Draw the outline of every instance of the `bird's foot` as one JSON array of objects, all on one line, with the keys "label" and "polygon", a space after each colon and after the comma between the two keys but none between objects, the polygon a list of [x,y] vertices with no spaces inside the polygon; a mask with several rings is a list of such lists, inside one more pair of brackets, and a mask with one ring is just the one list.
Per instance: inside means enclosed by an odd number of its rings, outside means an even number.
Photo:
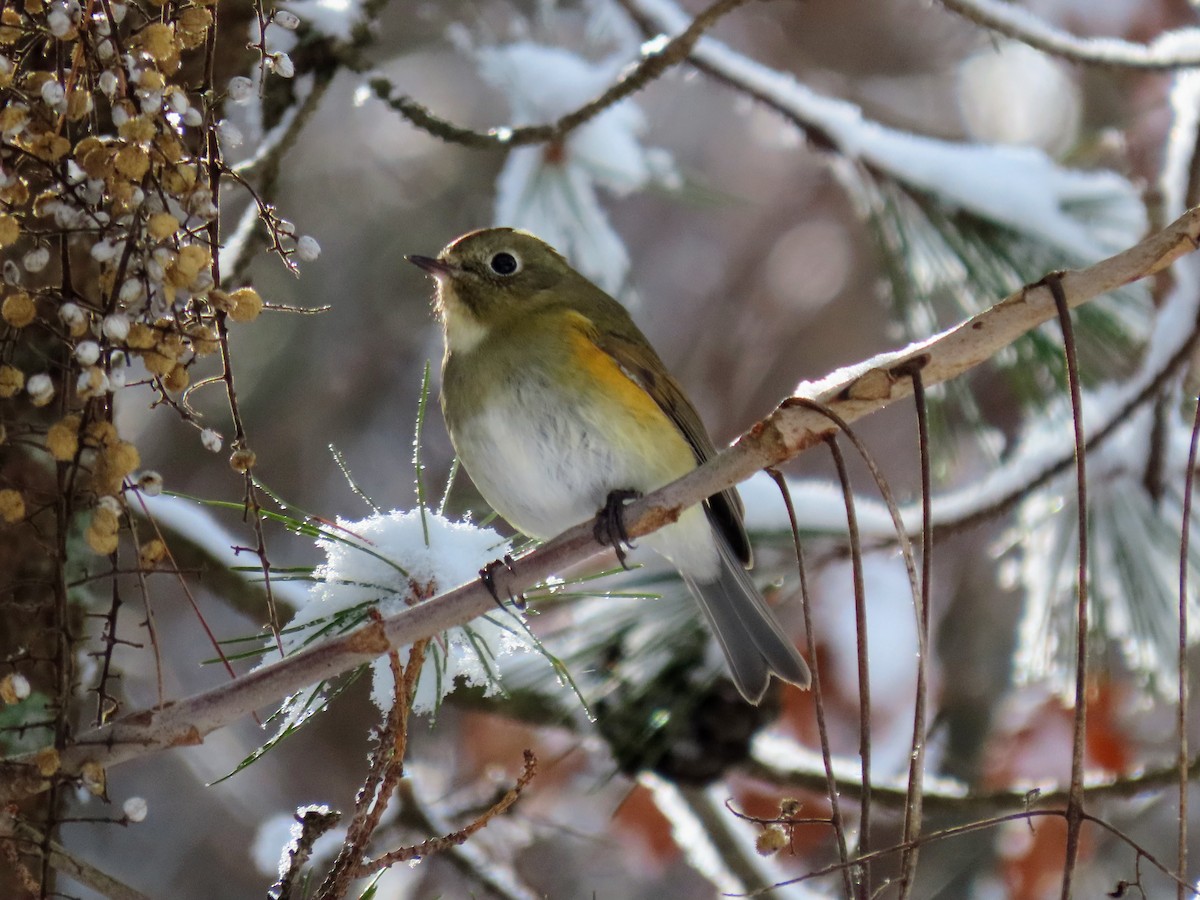
[{"label": "bird's foot", "polygon": [[630,540],[624,523],[624,509],[626,502],[640,498],[641,492],[631,489],[615,489],[608,494],[604,506],[598,513],[594,529],[594,536],[599,543],[612,546],[619,562],[623,568],[630,569],[626,564],[626,547],[633,549],[635,545]]},{"label": "bird's foot", "polygon": [[[498,605],[503,608],[505,601],[500,597],[496,575],[502,568],[510,574],[515,573],[515,564],[510,554],[506,554],[503,558],[494,560],[479,570],[480,579]],[[523,594],[514,596],[510,590],[506,590],[507,600],[512,603],[519,609],[524,610],[525,606],[525,598]]]}]

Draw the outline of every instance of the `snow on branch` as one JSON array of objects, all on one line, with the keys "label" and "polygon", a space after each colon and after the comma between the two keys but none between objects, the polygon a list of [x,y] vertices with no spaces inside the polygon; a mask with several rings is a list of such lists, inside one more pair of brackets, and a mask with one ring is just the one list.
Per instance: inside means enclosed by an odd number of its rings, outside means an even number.
[{"label": "snow on branch", "polygon": [[1188,28],[1165,32],[1147,45],[1113,38],[1081,38],[1053,27],[1021,6],[996,0],[940,0],[943,7],[991,31],[1021,42],[1042,52],[1081,64],[1161,71],[1200,66],[1200,29]]},{"label": "snow on branch", "polygon": [[[746,432],[733,446],[683,478],[628,506],[627,533],[635,539],[677,519],[683,509],[747,478],[760,469],[783,462],[835,433],[835,425],[815,407],[823,405],[847,421],[854,421],[912,395],[911,373],[919,368],[926,386],[946,381],[969,370],[1056,314],[1049,288],[1041,283],[1019,290],[987,310],[927,340],[864,361],[797,388],[797,396],[785,399],[776,411]],[[50,772],[74,774],[86,769],[92,772],[165,748],[202,743],[204,736],[311,684],[366,664],[390,649],[459,625],[494,608],[495,600],[484,585],[476,580],[414,607],[300,651],[294,655],[193,696],[127,716],[80,734],[76,743],[59,753]],[[1131,248],[1087,268],[1056,274],[1069,306],[1076,307],[1118,287],[1160,272],[1200,245],[1200,207]],[[511,569],[499,571],[497,590],[517,593],[602,552],[591,522],[584,522],[517,560]],[[5,761],[0,803],[42,791],[49,785],[45,750]]]},{"label": "snow on branch", "polygon": [[703,33],[725,15],[745,4],[749,0],[718,0],[692,19],[685,17],[672,40],[656,39],[642,45],[642,58],[596,98],[551,123],[530,125],[513,128],[502,127],[478,131],[458,125],[440,117],[407,95],[393,95],[393,85],[385,78],[373,78],[369,84],[378,97],[416,126],[445,141],[475,147],[510,147],[556,141],[643,88],[674,66],[686,60]]},{"label": "snow on branch", "polygon": [[[874,173],[955,207],[1057,247],[1085,263],[1132,243],[1146,231],[1144,205],[1138,192],[1128,180],[1110,171],[1087,172],[1060,167],[1042,151],[1028,147],[988,145],[941,140],[887,127],[865,117],[858,105],[816,93],[789,74],[774,70],[707,37],[698,40],[690,58],[692,64],[779,112],[817,143],[863,165]],[[628,8],[647,26],[669,32],[677,31],[688,17],[672,0],[624,0]]]}]

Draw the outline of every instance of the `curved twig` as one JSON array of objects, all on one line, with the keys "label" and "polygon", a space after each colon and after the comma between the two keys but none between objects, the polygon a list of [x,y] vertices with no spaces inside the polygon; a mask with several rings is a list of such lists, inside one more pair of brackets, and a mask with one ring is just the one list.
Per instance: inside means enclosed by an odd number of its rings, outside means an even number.
[{"label": "curved twig", "polygon": [[938,0],[946,9],[990,31],[1020,42],[1050,55],[1078,64],[1165,72],[1200,66],[1200,53],[1196,48],[1197,28],[1166,32],[1147,45],[1113,38],[1081,38],[1058,29],[1039,19],[1023,8],[993,0]]},{"label": "curved twig", "polygon": [[668,70],[686,60],[700,37],[722,17],[745,4],[749,0],[718,0],[695,17],[686,28],[669,41],[659,43],[652,41],[643,46],[642,59],[600,95],[552,123],[479,131],[464,127],[438,116],[408,95],[392,95],[393,86],[389,80],[379,77],[370,80],[369,84],[377,96],[414,125],[447,142],[478,148],[509,148],[517,146],[560,141],[570,132],[651,83]]}]

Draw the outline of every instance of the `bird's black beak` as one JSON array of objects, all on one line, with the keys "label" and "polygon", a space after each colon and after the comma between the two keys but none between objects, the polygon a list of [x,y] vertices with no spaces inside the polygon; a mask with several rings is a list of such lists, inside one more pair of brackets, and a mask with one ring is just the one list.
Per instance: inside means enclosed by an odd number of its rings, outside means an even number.
[{"label": "bird's black beak", "polygon": [[441,259],[418,255],[406,255],[405,259],[439,280],[450,277],[456,272],[456,268]]}]

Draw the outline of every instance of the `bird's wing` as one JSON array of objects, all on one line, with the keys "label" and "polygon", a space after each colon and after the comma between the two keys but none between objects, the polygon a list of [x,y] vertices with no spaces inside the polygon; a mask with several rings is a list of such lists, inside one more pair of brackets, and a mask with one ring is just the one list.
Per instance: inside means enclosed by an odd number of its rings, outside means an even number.
[{"label": "bird's wing", "polygon": [[[650,345],[629,320],[630,335],[613,330],[603,333],[594,327],[589,329],[593,342],[616,362],[630,379],[647,393],[680,430],[693,450],[699,465],[716,455],[716,448],[696,410],[687,398],[678,382],[670,375]],[[751,546],[743,521],[744,506],[735,487],[709,497],[706,505],[710,519],[727,539],[736,557],[748,568],[752,565],[753,558]]]}]

